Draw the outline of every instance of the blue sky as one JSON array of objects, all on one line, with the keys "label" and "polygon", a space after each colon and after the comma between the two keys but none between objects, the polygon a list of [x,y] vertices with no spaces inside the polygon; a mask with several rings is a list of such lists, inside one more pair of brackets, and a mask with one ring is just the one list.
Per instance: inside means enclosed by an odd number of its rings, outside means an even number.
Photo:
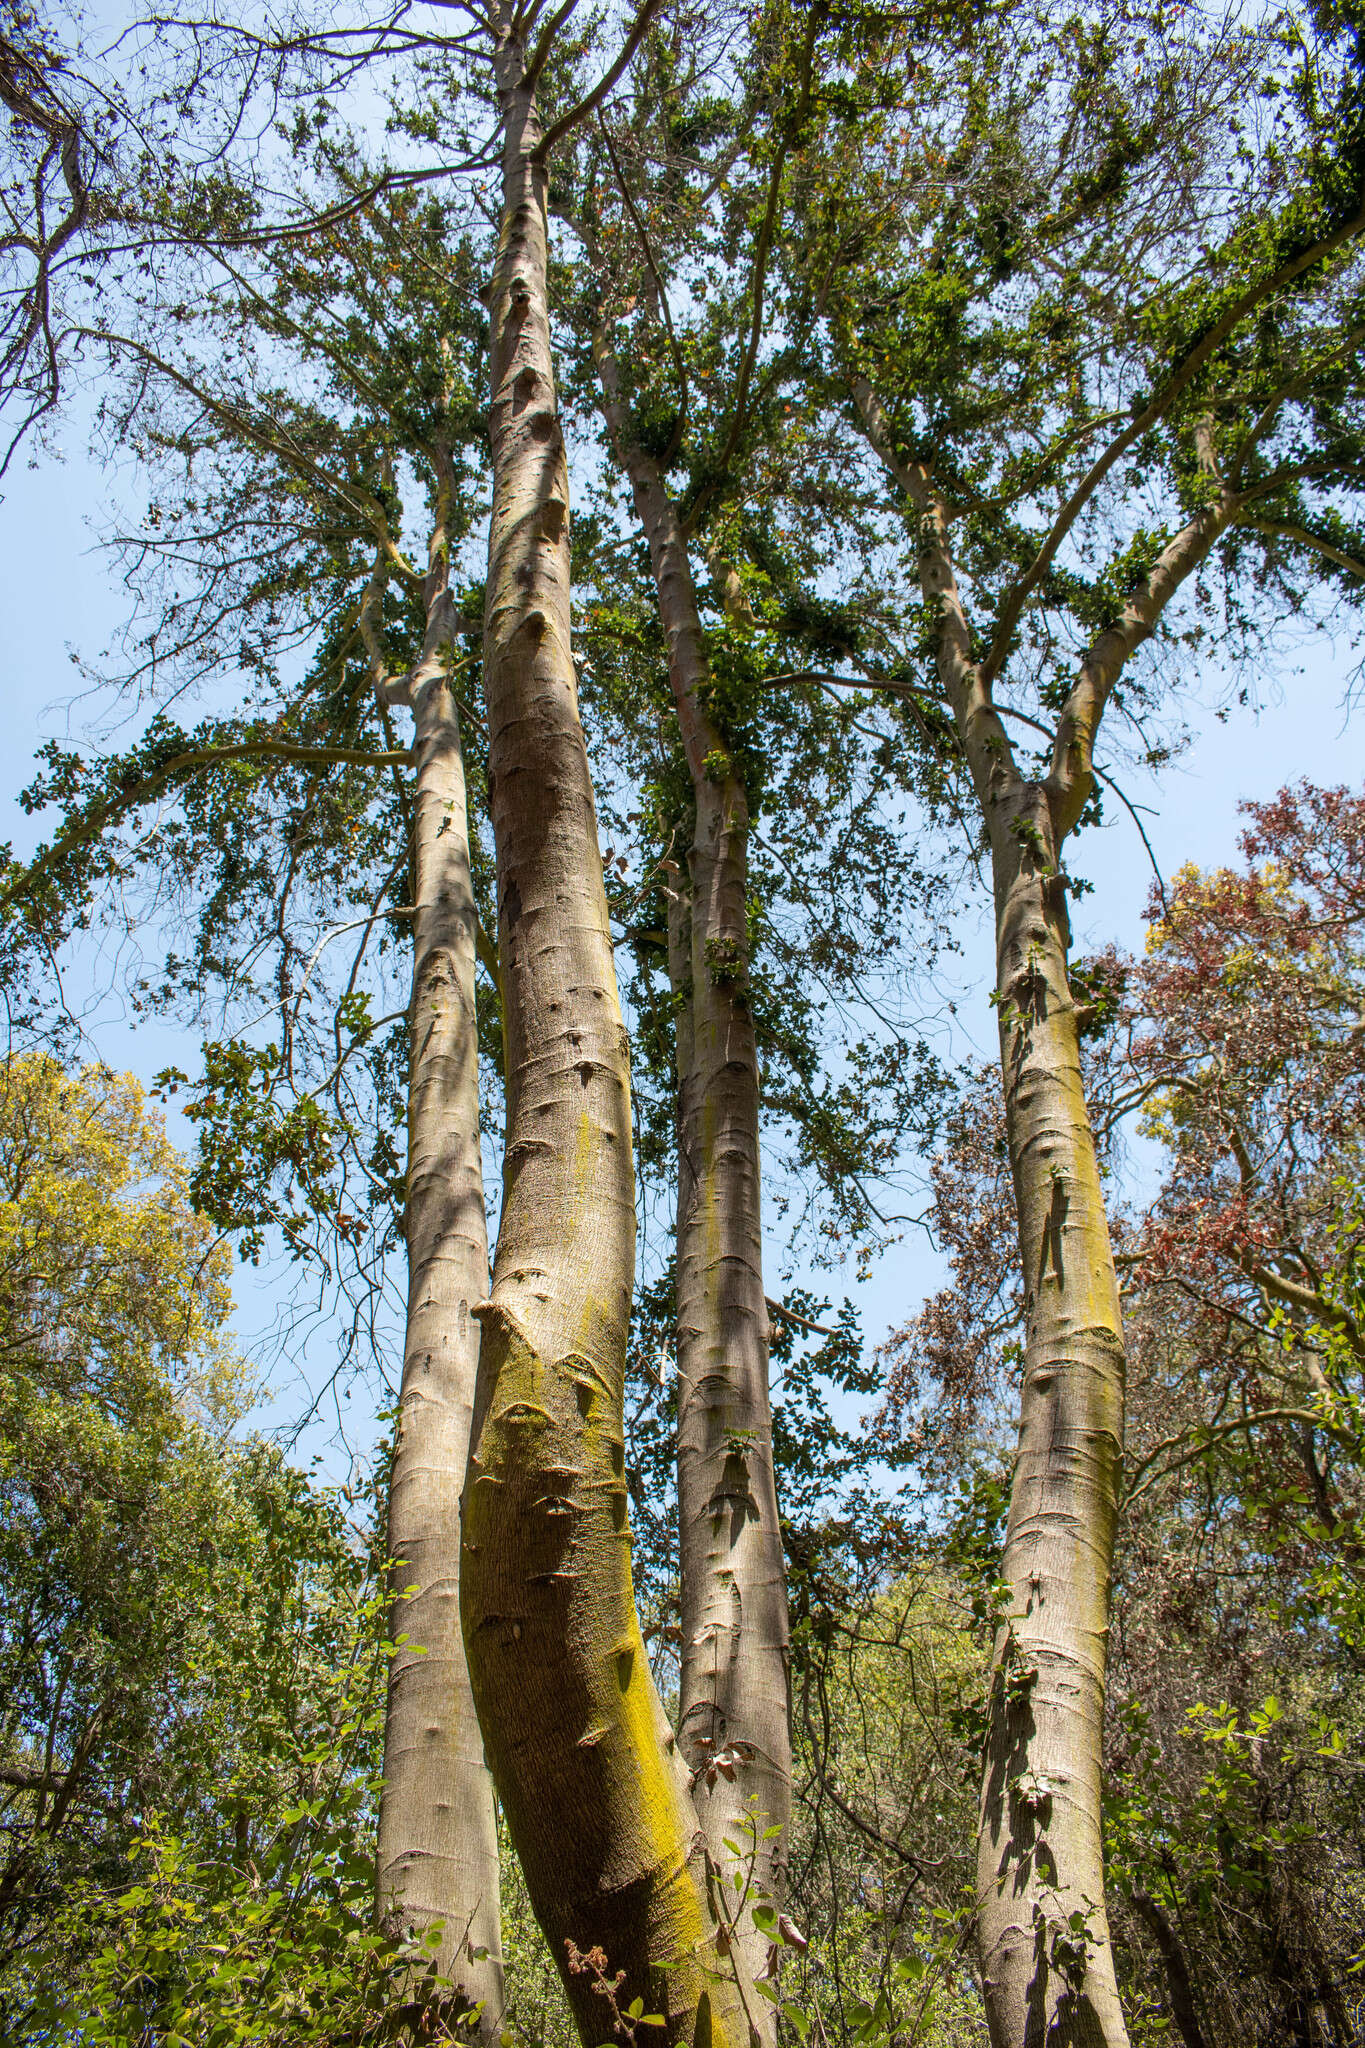
[{"label": "blue sky", "polygon": [[[78,734],[94,709],[70,655],[96,657],[125,620],[128,606],[111,564],[96,543],[93,523],[107,486],[97,468],[82,457],[77,422],[65,437],[73,453],[66,462],[39,454],[35,467],[15,466],[0,505],[0,545],[10,578],[7,671],[0,697],[0,833],[21,857],[46,835],[42,820],[24,816],[15,799],[32,774],[32,754],[44,739]],[[266,1365],[273,1396],[258,1418],[264,1427],[290,1428],[309,1403],[308,1387],[323,1384],[337,1360],[336,1334],[326,1323],[311,1326],[298,1361],[283,1357],[272,1335],[278,1317],[288,1312],[296,1276],[287,1266],[238,1266],[234,1278],[236,1334],[246,1354]],[[90,1020],[91,1052],[148,1082],[168,1064],[199,1071],[198,1040],[159,1021],[134,1020],[117,997],[104,998]],[[343,1401],[302,1434],[292,1454],[303,1462],[319,1457],[328,1476],[343,1481],[351,1475],[347,1441],[366,1456],[374,1440],[374,1403],[363,1386],[352,1385]],[[79,1014],[84,991],[98,979],[77,958],[65,985],[71,1005]],[[175,1142],[190,1148],[193,1134],[173,1101],[168,1106],[168,1130]]]}]

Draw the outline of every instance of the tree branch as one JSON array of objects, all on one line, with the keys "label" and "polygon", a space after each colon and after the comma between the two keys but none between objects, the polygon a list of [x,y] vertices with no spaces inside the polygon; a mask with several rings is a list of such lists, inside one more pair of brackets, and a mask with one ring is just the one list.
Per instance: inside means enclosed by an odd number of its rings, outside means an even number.
[{"label": "tree branch", "polygon": [[423,579],[404,557],[392,537],[383,509],[377,499],[368,503],[352,495],[348,486],[339,483],[287,438],[251,417],[230,402],[216,397],[140,341],[107,330],[79,327],[67,330],[72,336],[131,354],[195,400],[211,416],[259,450],[274,457],[300,477],[307,478],[372,530],[393,566],[410,586],[421,590]]},{"label": "tree branch", "polygon": [[110,824],[153,801],[178,778],[226,760],[273,759],[312,765],[349,764],[373,767],[411,763],[409,751],[377,752],[356,749],[300,746],[265,740],[192,750],[175,757],[131,790],[119,792],[62,832],[55,841],[0,889],[0,912],[30,893],[40,879],[59,862],[94,840]]},{"label": "tree branch", "polygon": [[1194,1434],[1200,1438],[1183,1455],[1153,1473],[1150,1469],[1156,1461],[1182,1442],[1179,1435],[1164,1440],[1136,1468],[1133,1485],[1126,1492],[1122,1505],[1123,1513],[1160,1479],[1192,1462],[1222,1437],[1277,1421],[1301,1422],[1322,1429],[1353,1446],[1354,1439],[1318,1412],[1296,1407],[1276,1407],[1247,1414],[1216,1425],[1196,1424]]},{"label": "tree branch", "polygon": [[[572,15],[578,4],[578,0],[563,0],[563,4],[559,7],[546,24],[523,74],[521,89],[528,92],[533,89],[549,56],[556,33]],[[522,33],[529,33],[529,22]]]},{"label": "tree branch", "polygon": [[1237,501],[1225,491],[1215,503],[1202,509],[1171,541],[1123,607],[1117,620],[1100,634],[1084,655],[1077,680],[1069,693],[1058,720],[1050,769],[1045,785],[1052,814],[1057,849],[1075,824],[1090,793],[1095,736],[1110,694],[1127,659],[1148,636],[1180,584],[1200,565],[1235,514]]},{"label": "tree branch", "polygon": [[889,420],[868,378],[860,376],[853,382],[853,395],[872,446],[910,500],[916,515],[919,575],[925,603],[936,616],[938,631],[937,669],[947,702],[952,708],[963,750],[986,815],[991,800],[1024,781],[982,668],[973,658],[971,626],[958,587],[949,541],[946,506],[925,463],[903,461],[896,452]]},{"label": "tree branch", "polygon": [[595,110],[621,77],[637,50],[662,0],[643,0],[617,60],[592,91],[546,130],[534,153],[534,160],[544,163],[555,144]]},{"label": "tree branch", "polygon": [[1237,522],[1269,536],[1286,538],[1318,553],[1358,578],[1365,579],[1365,564],[1302,526],[1262,519]]},{"label": "tree branch", "polygon": [[795,1328],[808,1333],[830,1338],[841,1334],[837,1329],[821,1325],[789,1309],[783,1304],[770,1297],[764,1296],[765,1305],[771,1315],[775,1315]]},{"label": "tree branch", "polygon": [[647,232],[629,191],[604,118],[599,109],[598,122],[625,206],[638,234],[644,258],[654,285],[680,388],[679,414],[665,454],[660,460],[660,473],[666,475],[679,448],[686,428],[690,397],[690,389],[685,362],[675,331],[665,289],[655,261]]},{"label": "tree branch", "polygon": [[1000,614],[984,666],[988,678],[993,679],[1002,668],[1027,601],[1047,571],[1080,512],[1122,455],[1161,419],[1244,318],[1273,293],[1334,252],[1361,230],[1365,216],[1360,214],[1246,290],[1190,350],[1159,391],[1100,456],[1068,497],[1028,570],[1013,587]]},{"label": "tree branch", "polygon": [[711,484],[703,489],[690,507],[682,526],[685,536],[695,531],[703,508],[727,473],[745,424],[750,382],[761,338],[767,272],[786,163],[793,141],[804,123],[810,107],[812,60],[816,36],[827,11],[819,4],[812,9],[801,65],[801,91],[796,107],[784,124],[770,179],[768,196],[754,261],[752,318],[749,337],[736,389],[734,412],[724,447],[713,469]]}]

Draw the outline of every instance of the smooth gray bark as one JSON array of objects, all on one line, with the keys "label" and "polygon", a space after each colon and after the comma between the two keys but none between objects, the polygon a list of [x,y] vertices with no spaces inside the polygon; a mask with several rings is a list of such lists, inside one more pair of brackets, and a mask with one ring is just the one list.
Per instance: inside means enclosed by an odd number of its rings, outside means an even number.
[{"label": "smooth gray bark", "polygon": [[444,530],[433,541],[425,651],[406,688],[415,719],[412,860],[414,892],[406,1228],[409,1262],[407,1329],[388,1515],[393,1637],[402,1638],[390,1662],[376,1884],[382,1912],[405,1929],[443,1928],[433,1959],[456,2011],[482,2007],[475,2036],[495,2037],[503,2010],[497,1833],[494,1800],[465,1659],[459,1609],[460,1503],[468,1461],[479,1343],[473,1309],[487,1294],[487,1231],[480,1147],[475,992],[475,912],[459,717],[450,680],[452,609],[446,585]]},{"label": "smooth gray bark", "polygon": [[[749,1902],[782,1896],[784,1838],[791,1811],[790,1652],[784,1557],[772,1456],[767,1309],[762,1272],[758,1057],[749,995],[748,810],[744,787],[710,711],[710,673],[687,542],[657,463],[631,436],[614,354],[600,326],[594,336],[603,412],[648,544],[695,810],[683,904],[670,920],[669,970],[678,1005],[677,1052],[678,1192],[676,1226],[679,1511],[682,1625],[679,1740],[712,1862],[727,1880],[735,1870],[734,1842],[753,1881]],[[736,1934],[751,1975],[764,1972],[769,1945],[746,1911]],[[761,2032],[775,2036],[775,2015],[765,2001],[757,2017]]]}]

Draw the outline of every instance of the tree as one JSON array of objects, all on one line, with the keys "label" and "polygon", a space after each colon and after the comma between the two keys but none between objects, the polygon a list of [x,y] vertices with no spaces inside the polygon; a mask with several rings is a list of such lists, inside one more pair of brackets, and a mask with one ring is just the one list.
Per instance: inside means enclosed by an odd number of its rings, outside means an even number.
[{"label": "tree", "polygon": [[[157,718],[128,758],[98,765],[55,753],[34,800],[60,792],[74,814],[51,848],[13,884],[27,931],[70,928],[117,857],[118,832],[168,793],[186,813],[137,843],[135,863],[174,876],[201,912],[188,989],[173,960],[155,1001],[168,1005],[226,984],[240,1000],[242,923],[268,903],[275,1043],[245,1037],[212,1045],[192,1110],[205,1140],[197,1194],[252,1252],[273,1220],[297,1252],[353,1259],[360,1312],[374,1299],[359,1207],[383,1247],[399,1228],[409,1255],[405,1345],[389,1521],[397,1601],[377,1887],[382,1909],[406,1927],[443,1929],[432,1959],[488,2030],[501,2012],[495,1814],[465,1670],[458,1615],[459,1505],[473,1405],[478,1333],[469,1312],[487,1290],[475,984],[477,933],[461,737],[452,670],[459,621],[450,587],[452,553],[469,521],[468,422],[482,342],[467,313],[469,247],[452,246],[442,211],[416,208],[401,197],[348,230],[271,250],[251,269],[220,260],[217,287],[175,334],[88,332],[134,379],[136,431],[170,501],[129,544],[162,614],[150,633],[151,667],[193,681],[231,648],[259,679],[253,717],[207,720],[192,734]],[[411,982],[382,1039],[360,971],[411,920]],[[425,572],[409,563],[393,476],[406,464],[426,501]],[[321,655],[301,686],[276,667],[279,628],[288,615],[299,634],[324,633]],[[343,137],[300,144],[300,167],[347,191],[354,163]],[[416,269],[438,248],[448,267],[445,289],[389,290],[396,250]],[[360,933],[349,977],[331,991],[321,959],[333,938]],[[196,598],[166,602],[155,581],[163,558],[197,574]],[[292,925],[303,898],[322,919],[310,955]],[[406,1062],[406,1182],[392,1124]],[[414,712],[412,753],[394,745],[393,707]],[[176,504],[176,471],[198,460],[200,484]],[[283,1211],[272,1188],[284,1177],[300,1185],[303,1203]],[[241,548],[242,532],[272,536],[264,556]],[[373,1093],[362,1110],[354,1077],[364,1059]],[[247,923],[246,957],[261,961],[261,940]]]},{"label": "tree", "polygon": [[493,1809],[459,1626],[459,1509],[472,1433],[478,1342],[474,1313],[487,1287],[487,1228],[482,1174],[475,971],[477,913],[472,885],[465,771],[454,681],[455,616],[450,590],[450,538],[455,478],[448,446],[436,438],[436,512],[423,597],[427,622],[421,659],[403,685],[415,723],[411,847],[413,879],[413,992],[409,1013],[408,1170],[405,1227],[410,1269],[403,1377],[389,1497],[388,1541],[407,1642],[396,1651],[391,1668],[377,1867],[378,1896],[408,1925],[441,1927],[438,1963],[456,1979],[458,2000],[491,2031],[502,2012],[497,1849]]},{"label": "tree", "polygon": [[[1035,18],[903,21],[776,7],[743,24],[643,6],[596,63],[602,24],[567,9],[458,12],[436,29],[187,25],[197,78],[253,77],[298,119],[277,141],[287,202],[247,175],[157,188],[146,276],[121,309],[71,317],[61,343],[122,367],[107,412],[177,484],[135,545],[168,569],[144,676],[212,670],[241,633],[252,711],[182,732],[164,717],[114,763],[54,751],[31,799],[64,801],[68,823],[6,897],[40,948],[92,915],[127,823],[175,793],[147,843],[198,920],[186,991],[171,964],[153,1002],[232,992],[191,1106],[205,1139],[196,1193],[253,1250],[271,1228],[346,1287],[362,1338],[400,1211],[413,1260],[392,1537],[420,1586],[394,1669],[383,1864],[410,1874],[437,1840],[414,1729],[450,1721],[454,1513],[476,1323],[483,1326],[460,1576],[469,1672],[514,1841],[584,2035],[659,2022],[671,2036],[743,2032],[771,1926],[737,1922],[720,1866],[733,1823],[782,1825],[787,1638],[774,1464],[802,1456],[769,1408],[769,1323],[825,1313],[764,1298],[758,1160],[790,1075],[799,1147],[844,1217],[873,1215],[863,1134],[890,1148],[923,1098],[903,1031],[820,1064],[820,989],[867,1013],[861,934],[888,927],[920,868],[865,886],[902,792],[962,771],[996,880],[1003,1097],[1027,1309],[1022,1441],[996,1646],[977,1902],[994,2035],[1121,2040],[1123,2026],[1102,1902],[1100,1783],[1104,1653],[1123,1417],[1119,1294],[1082,1074],[1061,852],[1100,798],[1095,737],[1107,703],[1154,708],[1163,678],[1130,665],[1143,641],[1201,625],[1200,579],[1218,574],[1249,648],[1278,590],[1309,606],[1325,565],[1348,586],[1361,557],[1346,511],[1360,477],[1357,371],[1360,137],[1353,19],[1302,25]],[[632,1091],[596,805],[601,791],[647,853],[631,944],[643,1044],[676,1067],[679,1147],[683,1759],[648,1671],[631,1588],[624,1391],[635,1297]],[[572,569],[604,604],[574,648],[567,462],[551,341],[551,304],[591,331],[602,414],[650,555],[620,533],[604,478]],[[830,734],[841,803],[866,762],[870,813],[808,962],[769,936],[782,885],[807,914],[840,848],[787,791]],[[394,103],[394,159],[371,165],[312,95],[356,66],[413,60]],[[472,1920],[490,1888],[448,1854],[434,1887],[398,1903],[455,1943],[459,1999],[492,2024]],[[482,1021],[486,1076],[505,1082],[504,1207],[489,1303],[483,1300],[476,1043]],[[584,691],[627,743],[588,764],[574,661],[624,626],[637,651]],[[485,351],[493,502],[488,573],[461,596],[453,558],[480,509]],[[483,193],[425,199],[428,185],[499,165],[498,253],[484,301]],[[491,1868],[491,1809],[472,1740],[451,1739],[442,1784],[469,1792]],[[736,1589],[761,1656],[708,1668]],[[551,172],[593,275],[551,263]],[[415,789],[391,723],[405,697],[418,719]],[[1254,89],[1272,110],[1252,145],[1232,128]],[[1041,729],[1051,754],[1033,763],[1003,721]],[[306,652],[302,679],[279,663],[282,620]],[[495,875],[473,822],[486,773]],[[764,977],[765,947],[788,973],[790,1015]],[[670,974],[660,1004],[645,959],[662,938]],[[788,817],[761,835],[779,764]],[[907,528],[923,603],[901,597]],[[203,568],[189,610],[178,582],[187,552]],[[424,1400],[428,1361],[444,1354],[442,1400]],[[207,264],[209,299],[169,290]],[[668,1315],[664,1275],[642,1306]]]},{"label": "tree", "polygon": [[[868,23],[857,52],[879,121],[856,127],[846,104],[830,126],[826,175],[814,183],[802,276],[828,319],[826,366],[895,488],[923,599],[922,643],[937,680],[902,679],[948,706],[991,862],[997,926],[996,1004],[1028,1323],[1013,1501],[981,1809],[980,1932],[994,2039],[1017,2044],[1042,2024],[1075,2041],[1124,2039],[1104,1917],[1099,1774],[1109,1588],[1123,1449],[1123,1349],[1118,1287],[1080,1073],[1075,1001],[1068,978],[1063,844],[1096,803],[1099,723],[1120,687],[1136,652],[1155,634],[1174,633],[1175,601],[1215,564],[1232,590],[1260,578],[1311,592],[1327,561],[1349,581],[1359,560],[1337,532],[1334,491],[1359,484],[1358,386],[1340,341],[1358,319],[1361,149],[1358,28],[1353,17],[1302,23],[1266,88],[1282,110],[1278,133],[1253,150],[1240,126],[1251,76],[1279,47],[1218,29],[1174,32],[1155,14],[1120,41],[1080,13],[1027,39],[948,24],[943,67],[963,84],[953,102],[935,64],[905,84],[896,34]],[[1048,754],[1031,766],[1006,727],[1013,718],[1044,735]]]},{"label": "tree", "polygon": [[[1191,1318],[1204,1318],[1199,1348],[1209,1388],[1243,1354],[1240,1333],[1260,1339],[1243,1355],[1257,1373],[1278,1348],[1292,1404],[1318,1404],[1329,1433],[1338,1397],[1311,1332],[1334,1331],[1333,1357],[1356,1353],[1362,1340],[1338,1295],[1356,1255],[1353,1185],[1361,1123],[1359,1038],[1361,801],[1347,790],[1298,785],[1263,803],[1246,804],[1242,872],[1180,870],[1165,900],[1153,898],[1148,958],[1109,973],[1109,1054],[1095,1084],[1108,1119],[1143,1108],[1145,1128],[1163,1140],[1172,1164],[1136,1252],[1144,1288],[1168,1287],[1184,1296]],[[1169,1282],[1162,1277],[1167,1245],[1173,1256]]]},{"label": "tree", "polygon": [[[500,13],[494,60],[504,136],[499,252],[490,289],[493,498],[485,618],[490,800],[497,854],[507,1098],[504,1198],[489,1304],[483,1308],[478,1422],[466,1496],[463,1575],[466,1639],[480,1720],[534,1907],[560,1964],[585,2040],[602,2025],[591,1954],[605,1952],[623,2001],[660,2007],[669,2039],[732,2031],[736,1988],[721,1968],[707,1981],[701,1964],[715,1910],[706,1874],[694,1875],[689,1786],[650,1676],[632,1597],[623,1432],[624,1371],[633,1287],[634,1215],[629,1079],[595,817],[571,654],[568,482],[556,401],[546,299],[547,153],[571,116],[542,129],[535,93],[540,52],[528,50],[522,22]],[[619,75],[648,23],[644,10],[591,102]]]},{"label": "tree", "polygon": [[[743,1844],[759,1895],[775,1895],[790,1806],[790,1652],[768,1385],[768,1311],[762,1267],[759,1064],[752,999],[749,832],[757,792],[713,675],[689,554],[705,494],[683,515],[666,479],[682,451],[688,385],[656,259],[604,122],[604,147],[640,245],[625,277],[612,280],[603,264],[598,164],[587,168],[584,211],[568,216],[598,274],[587,310],[600,407],[614,458],[628,480],[649,556],[690,797],[673,835],[685,860],[669,862],[666,931],[676,1059],[676,1231],[677,1481],[681,1575],[679,1740],[715,1874],[721,1877]],[[655,328],[666,324],[682,386],[667,445],[659,448],[628,401],[610,317],[632,286],[649,296]],[[685,87],[656,37],[644,114],[663,131],[687,119]],[[712,559],[740,665],[746,629],[756,625],[737,573],[713,552]],[[743,432],[750,345],[716,479],[721,481]],[[763,1978],[770,1936],[751,1923],[738,1936],[752,1978]],[[752,338],[758,341],[771,216],[754,256]],[[690,167],[677,160],[664,175],[675,203]],[[774,2038],[775,2014],[766,2004],[756,2010],[765,2037]],[[714,93],[704,118],[718,124]]]},{"label": "tree", "polygon": [[1164,1147],[1156,1197],[1122,1234],[1134,1389],[1131,1457],[1115,1629],[1121,1712],[1111,1714],[1111,1848],[1136,1989],[1168,2009],[1185,2043],[1348,2037],[1361,1878],[1352,1760],[1358,1749],[1360,1434],[1356,1423],[1359,1099],[1360,801],[1348,792],[1301,785],[1246,809],[1242,868],[1205,875],[1185,868],[1151,905],[1151,943],[1142,961],[1098,961],[1093,977],[1103,1024],[1090,1090],[1102,1128],[1140,1107],[1144,1129]]},{"label": "tree", "polygon": [[[639,1034],[640,1054],[670,1057],[676,1188],[674,1267],[680,1589],[679,1734],[714,1865],[725,1868],[742,1842],[758,1888],[780,1896],[790,1801],[790,1663],[775,1434],[768,1387],[773,1305],[763,1292],[762,1162],[785,1109],[817,1186],[841,1224],[878,1237],[888,1230],[867,1190],[882,1165],[871,1130],[878,1114],[900,1135],[930,1093],[928,1063],[867,990],[873,975],[893,986],[906,898],[928,924],[932,892],[923,873],[887,879],[877,840],[880,806],[925,780],[917,753],[803,690],[813,642],[839,627],[804,590],[772,595],[748,558],[751,530],[772,513],[772,479],[787,457],[782,354],[767,347],[773,250],[782,233],[790,169],[808,124],[829,14],[819,8],[766,10],[753,24],[750,62],[732,72],[723,14],[685,41],[661,22],[645,40],[630,99],[584,134],[556,181],[554,207],[585,257],[563,318],[577,345],[580,405],[599,413],[609,465],[600,514],[616,536],[615,485],[623,487],[648,567],[649,600],[627,600],[622,549],[593,534],[595,597],[585,619],[589,689],[624,725],[636,809],[613,821],[612,844],[638,843],[646,885],[633,893],[628,931],[641,962],[632,994],[642,1018],[661,1010],[667,1027]],[[868,1011],[896,1045],[853,1051],[860,1087],[826,1082],[816,990]],[[806,915],[785,959],[774,929],[784,895]],[[769,1991],[767,1932],[744,1930],[754,1977]],[[651,967],[667,966],[666,1002],[651,995]],[[859,784],[846,819],[839,804]]]},{"label": "tree", "polygon": [[176,1834],[186,1855],[236,1866],[242,1881],[296,1787],[293,1749],[319,1736],[320,1673],[347,1643],[356,1589],[368,1570],[338,1506],[242,1426],[257,1388],[226,1338],[228,1249],[188,1199],[188,1171],[133,1078],[92,1066],[70,1075],[44,1054],[11,1055],[0,1081],[0,1660],[4,1703],[0,1726],[0,2000],[7,2032],[31,2038],[57,2009],[83,2010],[111,1899],[127,1885],[148,1829]]}]

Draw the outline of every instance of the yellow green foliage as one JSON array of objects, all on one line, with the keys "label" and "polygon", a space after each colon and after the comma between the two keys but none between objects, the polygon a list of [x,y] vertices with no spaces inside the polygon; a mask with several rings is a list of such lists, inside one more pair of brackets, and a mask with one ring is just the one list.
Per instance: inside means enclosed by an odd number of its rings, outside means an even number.
[{"label": "yellow green foliage", "polygon": [[[252,1378],[227,1338],[229,1254],[189,1199],[187,1170],[134,1079],[93,1067],[73,1076],[39,1055],[11,1059],[0,1073],[0,2034],[19,2038],[143,2040],[154,2016],[203,2002],[225,1923],[256,1969],[280,1931],[238,1913],[271,1865],[320,1873],[290,1894],[360,1886],[365,1914],[322,1915],[333,1945],[367,1929],[371,1881],[363,1847],[339,1864],[334,1829],[324,1849],[300,1842],[300,1815],[345,1804],[352,1835],[366,1842],[376,1718],[372,1678],[381,1669],[370,1557],[335,1500],[243,1428]],[[364,1711],[349,1712],[355,1671],[365,1674]]]},{"label": "yellow green foliage", "polygon": [[165,1399],[171,1387],[219,1424],[241,1417],[247,1393],[243,1367],[222,1338],[229,1309],[230,1254],[188,1199],[188,1170],[134,1077],[93,1066],[71,1076],[46,1055],[10,1058],[0,1075],[0,1371],[6,1402],[23,1388],[31,1397],[88,1401],[124,1422],[148,1399]]},{"label": "yellow green foliage", "polygon": [[875,2048],[889,2041],[916,2048],[985,2048],[985,2016],[971,1969],[971,1881],[976,1751],[964,1736],[979,1715],[985,1657],[961,1586],[944,1572],[910,1574],[862,1606],[814,1602],[795,1633],[796,1804],[787,1856],[791,1914],[799,1916],[811,1946],[799,1954],[783,1948],[778,1957],[787,2039]]}]

